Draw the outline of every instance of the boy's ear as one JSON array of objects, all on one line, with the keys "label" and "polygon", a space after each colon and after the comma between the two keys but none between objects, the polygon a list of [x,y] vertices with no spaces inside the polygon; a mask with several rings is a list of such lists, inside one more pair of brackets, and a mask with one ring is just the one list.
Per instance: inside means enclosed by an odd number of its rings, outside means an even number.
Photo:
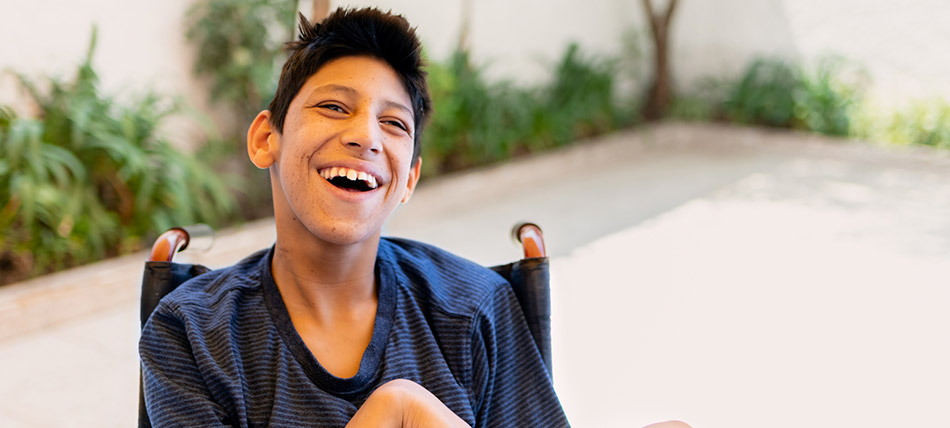
[{"label": "boy's ear", "polygon": [[400,202],[405,203],[409,201],[419,180],[421,172],[421,167],[422,159],[420,156],[415,163],[415,165],[410,168],[406,192]]},{"label": "boy's ear", "polygon": [[271,112],[267,110],[263,110],[255,118],[248,130],[247,139],[247,147],[249,158],[254,165],[261,169],[266,169],[275,163],[278,153],[280,135],[272,127],[270,121]]}]

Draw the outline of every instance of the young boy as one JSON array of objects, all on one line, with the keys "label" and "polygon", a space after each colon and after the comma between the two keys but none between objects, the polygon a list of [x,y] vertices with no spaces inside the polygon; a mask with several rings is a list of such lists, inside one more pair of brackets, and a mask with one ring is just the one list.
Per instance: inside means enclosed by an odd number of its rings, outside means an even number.
[{"label": "young boy", "polygon": [[420,54],[420,44],[408,23],[401,17],[371,9],[335,11],[320,25],[301,19],[300,40],[289,44],[290,57],[284,67],[275,99],[250,125],[247,144],[250,161],[271,173],[277,243],[228,268],[198,276],[163,299],[143,330],[140,347],[147,407],[153,426],[270,426],[369,427],[390,426],[557,427],[569,426],[509,285],[492,271],[422,243],[380,237],[383,224],[400,203],[408,202],[419,179],[421,131],[431,107]]}]

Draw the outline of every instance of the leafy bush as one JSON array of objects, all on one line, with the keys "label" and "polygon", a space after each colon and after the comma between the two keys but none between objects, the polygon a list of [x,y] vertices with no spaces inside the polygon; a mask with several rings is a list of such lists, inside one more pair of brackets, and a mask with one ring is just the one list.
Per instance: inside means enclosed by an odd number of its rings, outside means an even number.
[{"label": "leafy bush", "polygon": [[575,139],[609,131],[630,122],[633,109],[625,109],[615,99],[615,61],[582,58],[576,45],[570,45],[556,66],[553,79],[549,84],[536,87],[518,87],[508,82],[487,82],[483,75],[483,70],[472,65],[467,52],[456,52],[446,64],[429,65],[429,85],[433,100],[434,112],[423,136],[423,165],[427,174],[436,174],[484,164],[565,144]]},{"label": "leafy bush", "polygon": [[950,103],[941,99],[914,102],[906,109],[895,112],[883,113],[872,108],[864,101],[863,90],[867,77],[861,70],[838,59],[825,58],[811,71],[775,59],[759,59],[750,64],[740,78],[733,80],[705,79],[692,91],[677,98],[670,109],[670,117],[688,120],[724,120],[742,123],[808,130],[830,135],[859,137],[888,143],[925,145],[941,148],[950,148]]},{"label": "leafy bush", "polygon": [[247,126],[256,114],[267,106],[275,93],[281,67],[286,56],[283,48],[284,42],[294,37],[297,1],[285,0],[197,0],[186,12],[186,37],[195,47],[195,74],[209,78],[211,85],[211,99],[237,115],[230,128],[218,133],[221,137],[209,139],[199,152],[213,160],[216,169],[232,171],[241,191],[235,194],[242,219],[249,220],[273,215],[268,171],[258,170],[248,161],[244,142]]},{"label": "leafy bush", "polygon": [[850,69],[844,61],[832,57],[820,61],[813,73],[803,72],[802,89],[796,93],[796,105],[795,116],[805,129],[825,134],[842,136],[849,135],[853,115],[863,96],[863,73],[854,69]]},{"label": "leafy bush", "polygon": [[0,109],[0,264],[3,282],[67,267],[138,249],[157,232],[172,226],[201,221],[215,223],[234,208],[229,190],[218,176],[192,156],[180,153],[159,135],[160,124],[178,108],[154,95],[146,95],[131,106],[124,106],[99,92],[97,76],[91,64],[95,43],[95,30],[87,54],[74,79],[69,82],[51,78],[41,87],[22,75],[17,77],[37,104],[40,114],[36,119],[17,117],[10,108]]},{"label": "leafy bush", "polygon": [[803,82],[798,70],[784,62],[772,60],[755,60],[746,70],[742,76],[732,85],[723,104],[727,119],[741,123],[753,123],[771,126],[792,127],[796,108],[795,92],[802,90]]},{"label": "leafy bush", "polygon": [[515,143],[522,138],[524,131],[524,104],[534,102],[526,91],[517,89],[507,84],[491,84],[485,81],[481,70],[472,66],[467,52],[455,52],[447,64],[433,64],[428,67],[430,92],[433,99],[433,114],[423,134],[423,165],[428,173],[433,174],[461,169],[472,165],[483,164],[509,155]]},{"label": "leafy bush", "polygon": [[722,104],[723,116],[736,122],[808,130],[831,135],[848,135],[855,106],[862,94],[861,85],[856,82],[843,79],[845,71],[843,62],[831,59],[824,60],[811,72],[783,61],[772,59],[760,59],[751,63],[742,76],[732,84],[727,84],[727,93]]},{"label": "leafy bush", "polygon": [[554,81],[542,91],[541,117],[550,121],[547,127],[552,133],[551,137],[556,144],[561,145],[578,138],[602,133],[614,129],[620,124],[627,123],[634,114],[632,109],[622,109],[615,99],[615,84],[614,79],[617,69],[617,61],[582,57],[578,45],[570,44],[554,70]]},{"label": "leafy bush", "polygon": [[946,100],[934,99],[934,100],[913,102],[906,110],[897,112],[888,120],[882,120],[883,129],[872,137],[900,144],[917,144],[950,149],[950,104]]},{"label": "leafy bush", "polygon": [[213,100],[222,101],[235,107],[238,112],[248,120],[265,107],[273,96],[283,60],[283,42],[293,37],[297,2],[286,0],[202,0],[195,3],[187,12],[187,38],[197,46],[195,69],[197,74],[212,78],[211,95]]}]

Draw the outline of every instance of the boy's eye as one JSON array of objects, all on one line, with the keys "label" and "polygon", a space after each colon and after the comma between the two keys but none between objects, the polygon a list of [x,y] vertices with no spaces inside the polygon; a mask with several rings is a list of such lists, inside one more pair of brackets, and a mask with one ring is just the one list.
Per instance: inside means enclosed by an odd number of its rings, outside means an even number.
[{"label": "boy's eye", "polygon": [[401,121],[393,120],[388,120],[383,123],[395,126],[404,131],[408,132],[408,128]]},{"label": "boy's eye", "polygon": [[329,103],[325,104],[318,105],[320,106],[318,107],[344,113],[345,111],[342,107],[336,104]]}]

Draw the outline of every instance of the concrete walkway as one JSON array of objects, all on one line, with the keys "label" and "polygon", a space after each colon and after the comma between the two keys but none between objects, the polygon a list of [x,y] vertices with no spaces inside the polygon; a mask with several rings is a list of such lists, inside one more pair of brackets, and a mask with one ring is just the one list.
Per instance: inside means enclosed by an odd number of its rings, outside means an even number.
[{"label": "concrete walkway", "polygon": [[[555,382],[568,416],[577,427],[632,427],[667,419],[684,419],[696,427],[890,426],[920,424],[950,427],[950,416],[942,410],[950,399],[950,342],[946,341],[950,296],[950,160],[946,153],[881,148],[800,134],[704,125],[667,124],[620,134],[540,157],[427,183],[388,223],[386,233],[431,242],[488,265],[518,258],[518,249],[506,238],[509,227],[523,218],[542,224],[553,258]],[[128,426],[134,424],[137,404],[137,288],[143,254],[0,289],[0,427]],[[273,223],[264,221],[221,233],[212,253],[191,255],[193,261],[221,267],[273,242]]]}]

